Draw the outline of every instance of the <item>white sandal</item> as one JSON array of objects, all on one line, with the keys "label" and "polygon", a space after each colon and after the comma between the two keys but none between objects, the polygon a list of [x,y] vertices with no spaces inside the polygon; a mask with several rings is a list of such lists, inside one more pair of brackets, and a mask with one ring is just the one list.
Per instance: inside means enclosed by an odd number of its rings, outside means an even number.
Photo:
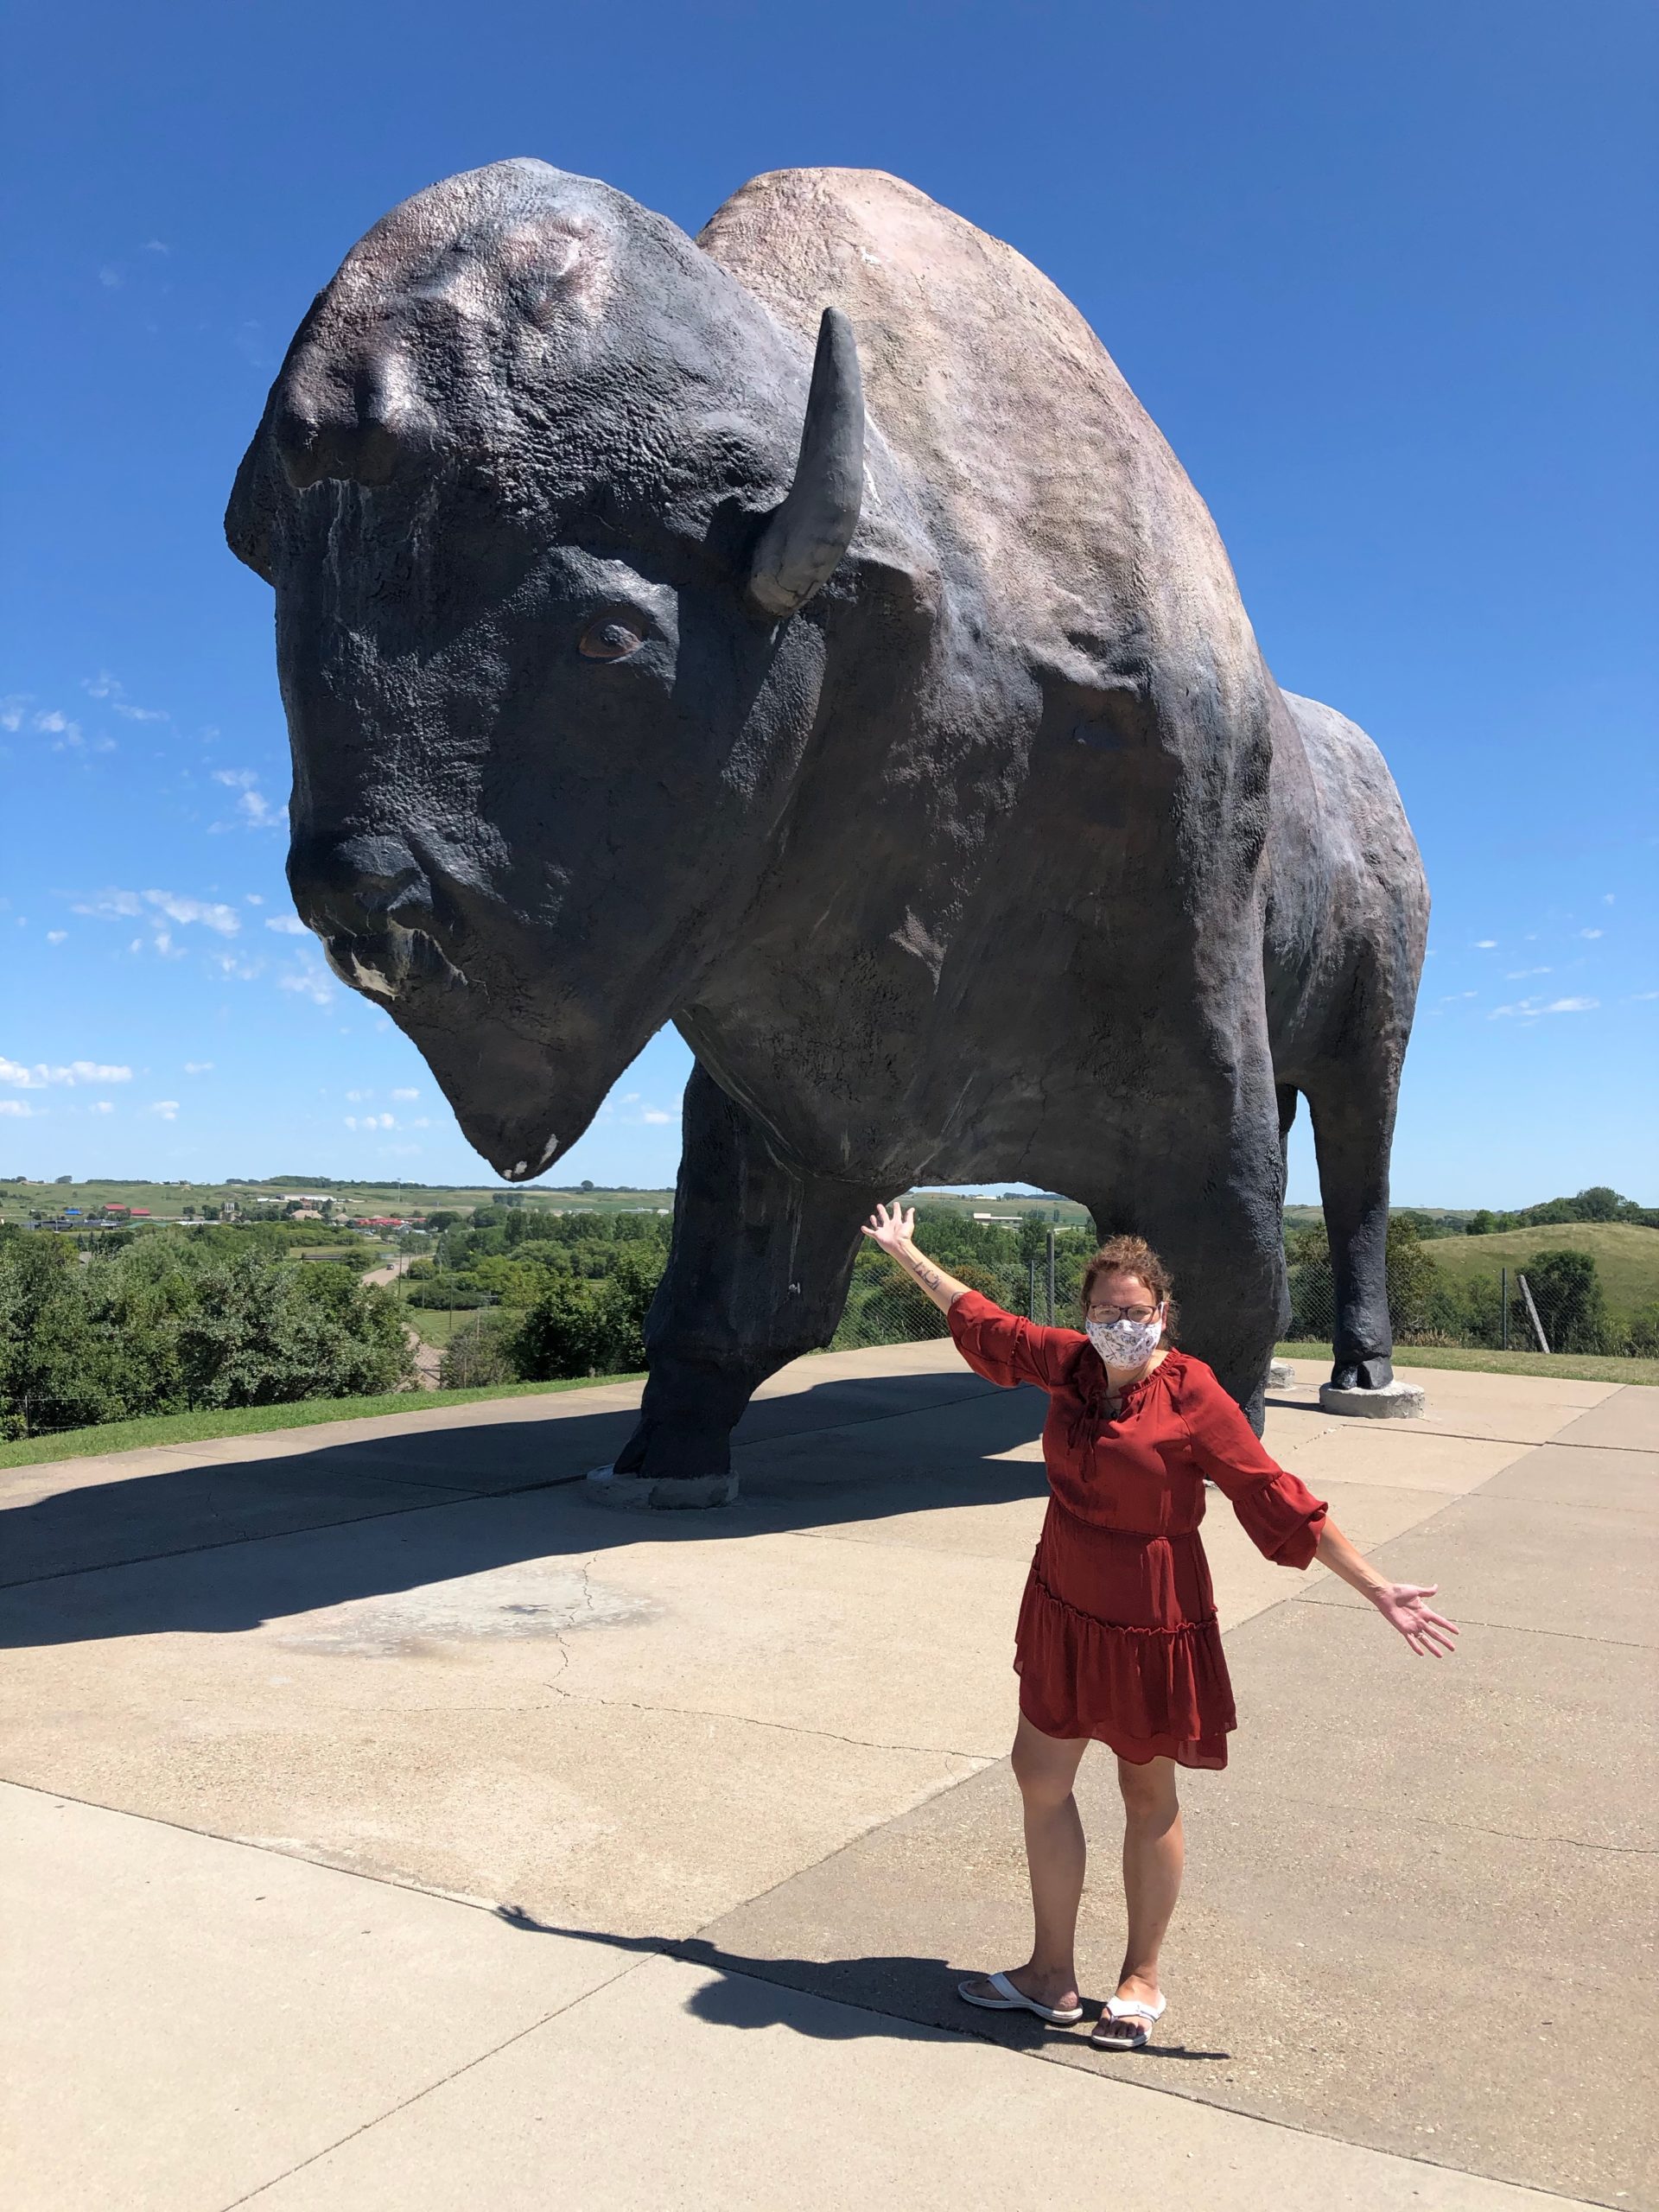
[{"label": "white sandal", "polygon": [[1154,2006],[1139,1999],[1114,1997],[1108,1999],[1100,2022],[1090,2040],[1094,2048],[1130,2050],[1147,2047],[1149,2038],[1147,2024],[1156,2024],[1166,2008],[1166,1998],[1160,1994]]},{"label": "white sandal", "polygon": [[973,1993],[967,1983],[959,1984],[957,1993],[963,2000],[979,2008],[999,2012],[1027,2011],[1053,2025],[1070,2026],[1077,2024],[1084,2016],[1083,2006],[1063,2010],[1046,2006],[1021,1993],[1005,1972],[995,1972],[983,1978],[998,1994],[993,1996]]}]

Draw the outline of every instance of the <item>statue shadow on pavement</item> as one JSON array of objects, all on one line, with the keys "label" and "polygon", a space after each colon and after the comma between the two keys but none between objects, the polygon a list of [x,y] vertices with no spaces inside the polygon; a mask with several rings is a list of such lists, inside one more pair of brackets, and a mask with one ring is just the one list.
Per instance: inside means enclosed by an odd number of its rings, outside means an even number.
[{"label": "statue shadow on pavement", "polygon": [[1001,1391],[963,1372],[830,1380],[755,1403],[736,1431],[734,1458],[745,1487],[736,1504],[711,1511],[618,1513],[593,1505],[582,1491],[586,1471],[611,1459],[634,1423],[634,1412],[543,1414],[240,1458],[228,1440],[216,1459],[97,1478],[92,1462],[64,1463],[64,1487],[0,1513],[0,1648],[24,1648],[156,1633],[223,1634],[527,1562],[583,1561],[637,1542],[688,1544],[1041,1496],[1045,1479],[1039,1456],[1001,1456],[1035,1445],[1046,1405],[1036,1390]]}]

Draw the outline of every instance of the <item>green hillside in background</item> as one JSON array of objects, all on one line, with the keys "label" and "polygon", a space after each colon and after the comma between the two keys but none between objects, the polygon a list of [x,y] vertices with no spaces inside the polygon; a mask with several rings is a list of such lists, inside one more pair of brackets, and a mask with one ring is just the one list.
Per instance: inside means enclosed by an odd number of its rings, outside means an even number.
[{"label": "green hillside in background", "polygon": [[1594,1258],[1611,1319],[1627,1324],[1636,1311],[1659,1301],[1659,1230],[1625,1223],[1582,1222],[1535,1226],[1480,1236],[1438,1238],[1426,1247],[1436,1266],[1465,1281],[1478,1274],[1493,1276],[1502,1268],[1522,1270],[1539,1252],[1565,1249],[1588,1253]]}]

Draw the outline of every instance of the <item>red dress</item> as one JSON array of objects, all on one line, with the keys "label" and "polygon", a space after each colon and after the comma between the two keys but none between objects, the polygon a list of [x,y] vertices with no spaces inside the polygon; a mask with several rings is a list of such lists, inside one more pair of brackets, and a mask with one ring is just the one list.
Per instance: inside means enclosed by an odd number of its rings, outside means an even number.
[{"label": "red dress", "polygon": [[1227,1496],[1247,1533],[1267,1558],[1302,1569],[1313,1560],[1327,1510],[1294,1475],[1278,1467],[1207,1365],[1175,1350],[1127,1392],[1116,1419],[1106,1415],[1106,1370],[1085,1335],[1013,1317],[981,1294],[966,1292],[949,1309],[950,1335],[973,1370],[1003,1387],[1032,1382],[1050,1394],[1043,1440],[1051,1498],[1021,1606],[1015,1638],[1020,1710],[1046,1736],[1098,1738],[1134,1763],[1164,1755],[1191,1767],[1223,1768],[1236,1714],[1198,1527],[1205,1511],[1205,1476]]}]

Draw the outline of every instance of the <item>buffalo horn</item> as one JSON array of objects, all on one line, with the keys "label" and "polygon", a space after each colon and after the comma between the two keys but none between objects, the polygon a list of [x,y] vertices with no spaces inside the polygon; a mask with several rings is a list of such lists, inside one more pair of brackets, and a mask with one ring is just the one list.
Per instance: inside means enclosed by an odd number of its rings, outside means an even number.
[{"label": "buffalo horn", "polygon": [[858,524],[862,491],[864,417],[861,374],[852,327],[842,311],[828,307],[822,317],[795,477],[786,497],[768,519],[756,546],[748,584],[750,601],[759,611],[777,620],[794,613],[827,582],[846,551]]}]

